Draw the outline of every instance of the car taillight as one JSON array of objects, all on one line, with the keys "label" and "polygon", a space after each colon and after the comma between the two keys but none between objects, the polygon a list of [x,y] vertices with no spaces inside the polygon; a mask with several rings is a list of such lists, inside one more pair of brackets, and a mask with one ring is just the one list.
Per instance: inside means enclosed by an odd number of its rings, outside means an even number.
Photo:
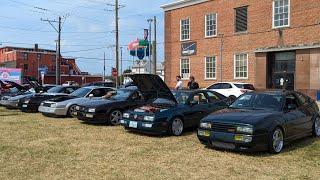
[{"label": "car taillight", "polygon": [[244,93],[248,92],[248,91],[244,89],[240,89],[241,92]]}]

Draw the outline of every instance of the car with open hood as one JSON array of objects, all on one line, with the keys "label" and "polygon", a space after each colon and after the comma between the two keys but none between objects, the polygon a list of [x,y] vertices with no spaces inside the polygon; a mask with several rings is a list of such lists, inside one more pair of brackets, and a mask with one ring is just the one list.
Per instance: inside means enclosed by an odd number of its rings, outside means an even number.
[{"label": "car with open hood", "polygon": [[67,96],[79,88],[78,86],[57,86],[50,89],[49,89],[47,93],[38,93],[28,98],[25,98],[23,104],[22,102],[21,110],[24,112],[38,112],[38,109],[41,103],[42,102],[53,98]]},{"label": "car with open hood", "polygon": [[43,101],[39,107],[38,111],[47,116],[72,116],[75,110],[75,107],[80,103],[86,102],[101,97],[105,95],[109,92],[111,91],[115,91],[115,89],[106,87],[102,87],[90,86],[89,87],[85,87],[78,89],[72,93],[68,96],[59,97],[55,98],[45,101]]},{"label": "car with open hood", "polygon": [[[151,134],[166,134],[178,136],[182,135],[185,130],[194,127],[198,127],[200,120],[204,117],[213,112],[224,108],[228,106],[229,98],[226,97],[216,92],[212,92],[208,90],[193,90],[195,91],[185,90],[171,91],[159,76],[148,76],[146,77],[133,78],[133,80],[137,82],[148,79],[147,83],[142,85],[149,87],[149,90],[156,92],[159,96],[151,103],[128,111],[123,114],[123,118],[120,122],[126,129]],[[138,88],[142,88],[140,84],[137,84]]]},{"label": "car with open hood", "polygon": [[80,120],[88,123],[95,124],[103,124],[118,125],[119,121],[122,117],[123,112],[130,108],[134,108],[140,105],[147,103],[148,99],[144,98],[144,97],[136,87],[130,88],[121,88],[107,96],[103,98],[82,103],[79,103],[76,107],[76,111],[73,115],[77,117]]},{"label": "car with open hood", "polygon": [[299,92],[279,90],[275,91],[249,92],[239,97],[230,107],[214,113],[202,119],[198,131],[198,139],[204,144],[213,147],[232,150],[249,151],[259,151],[268,150],[272,153],[280,153],[286,144],[298,139],[311,135],[320,138],[320,126],[319,109],[316,102],[309,97]]}]

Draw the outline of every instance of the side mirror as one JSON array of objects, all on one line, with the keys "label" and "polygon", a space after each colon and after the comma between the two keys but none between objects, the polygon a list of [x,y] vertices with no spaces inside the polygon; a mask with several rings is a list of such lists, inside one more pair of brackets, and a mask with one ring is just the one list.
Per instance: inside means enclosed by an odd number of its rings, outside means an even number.
[{"label": "side mirror", "polygon": [[292,111],[297,109],[298,108],[296,104],[289,104],[288,107],[288,111]]},{"label": "side mirror", "polygon": [[89,98],[93,98],[95,96],[93,94],[89,94]]}]

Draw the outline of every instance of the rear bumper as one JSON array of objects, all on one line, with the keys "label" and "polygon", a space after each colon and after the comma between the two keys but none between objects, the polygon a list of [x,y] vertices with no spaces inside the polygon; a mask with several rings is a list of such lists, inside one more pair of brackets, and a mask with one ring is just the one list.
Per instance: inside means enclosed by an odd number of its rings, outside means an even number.
[{"label": "rear bumper", "polygon": [[[221,149],[225,149],[237,151],[246,151],[248,152],[263,151],[268,149],[268,134],[251,135],[253,141],[249,142],[237,141],[235,138],[236,134],[233,133],[218,132],[214,132],[209,130],[199,128],[197,132],[198,140],[199,138],[200,142],[208,146]],[[237,134],[238,135],[242,136],[240,135],[242,134]]]},{"label": "rear bumper", "polygon": [[64,108],[56,108],[41,106],[39,106],[38,111],[45,115],[63,116],[66,116],[67,114],[67,110]]},{"label": "rear bumper", "polygon": [[168,122],[154,122],[140,121],[136,121],[128,119],[122,119],[121,121],[120,119],[120,124],[127,129],[134,131],[136,131],[148,134],[154,134],[158,135],[167,134],[168,132]]}]

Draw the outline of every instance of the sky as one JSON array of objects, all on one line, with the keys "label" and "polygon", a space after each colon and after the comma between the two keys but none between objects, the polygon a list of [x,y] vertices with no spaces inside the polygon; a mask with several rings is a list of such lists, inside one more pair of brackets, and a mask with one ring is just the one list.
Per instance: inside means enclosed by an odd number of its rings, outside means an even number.
[{"label": "sky", "polygon": [[[38,43],[40,48],[55,49],[55,41],[57,38],[57,34],[52,26],[47,22],[40,19],[58,20],[58,16],[67,17],[63,20],[61,48],[61,55],[67,57],[75,57],[78,65],[82,71],[94,74],[103,74],[103,57],[105,52],[107,61],[106,66],[107,74],[111,74],[111,68],[115,66],[115,13],[113,9],[114,0],[27,0],[1,0],[0,13],[0,46],[34,47],[34,43]],[[119,0],[119,3],[122,7],[119,12],[120,40],[120,46],[123,46],[123,70],[127,69],[132,65],[134,58],[130,56],[126,46],[132,41],[138,38],[143,38],[143,31],[149,27],[147,20],[155,16],[157,17],[158,63],[164,60],[164,14],[160,6],[164,4],[172,2],[174,0]]]}]

